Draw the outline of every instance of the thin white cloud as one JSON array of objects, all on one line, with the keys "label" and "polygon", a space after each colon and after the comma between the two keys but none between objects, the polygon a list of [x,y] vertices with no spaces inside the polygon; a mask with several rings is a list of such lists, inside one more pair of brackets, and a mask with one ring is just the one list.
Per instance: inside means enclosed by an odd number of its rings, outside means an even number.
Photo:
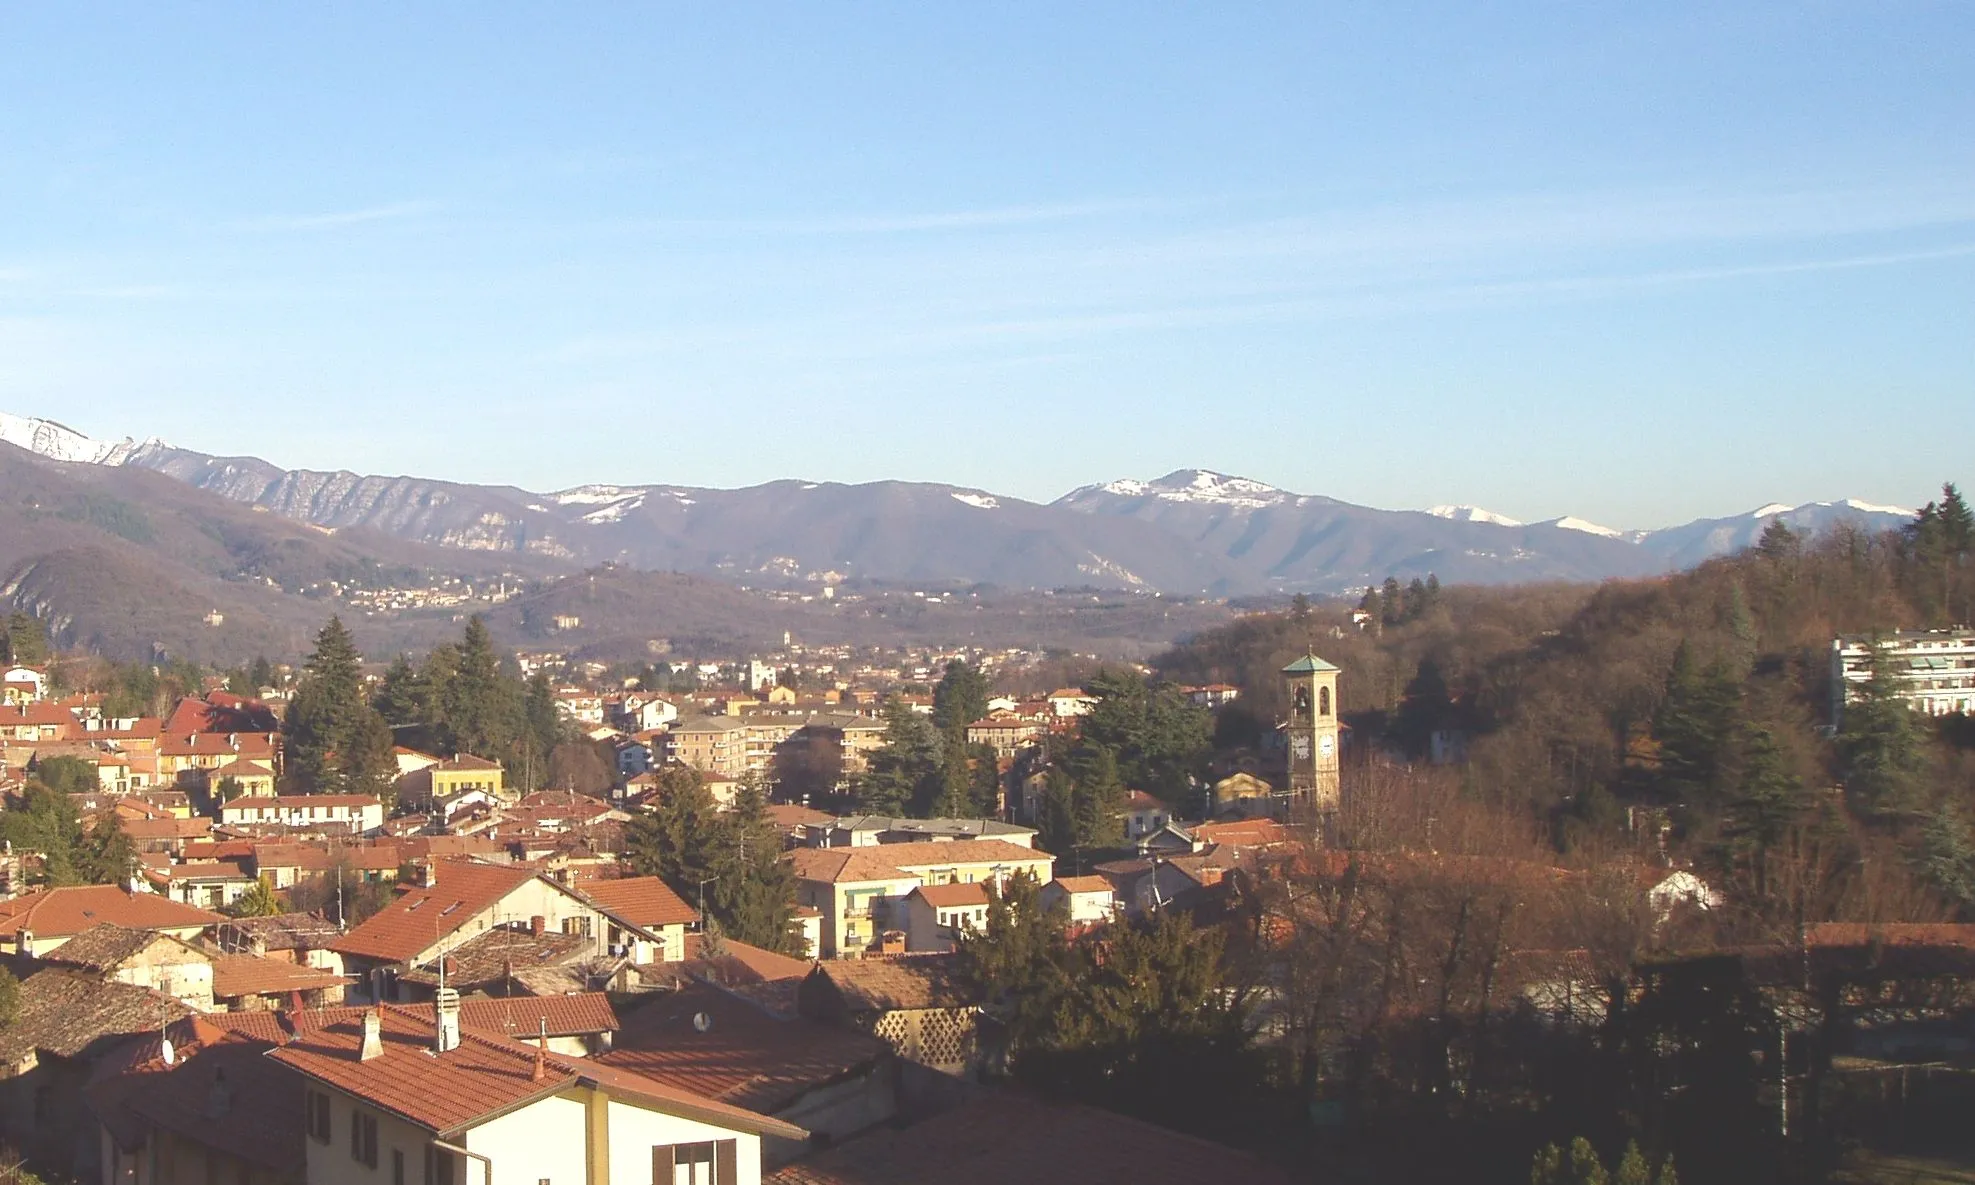
[{"label": "thin white cloud", "polygon": [[277,216],[260,219],[250,224],[253,229],[268,230],[319,230],[416,217],[432,213],[439,208],[436,202],[420,200],[390,203],[357,209],[296,216]]}]

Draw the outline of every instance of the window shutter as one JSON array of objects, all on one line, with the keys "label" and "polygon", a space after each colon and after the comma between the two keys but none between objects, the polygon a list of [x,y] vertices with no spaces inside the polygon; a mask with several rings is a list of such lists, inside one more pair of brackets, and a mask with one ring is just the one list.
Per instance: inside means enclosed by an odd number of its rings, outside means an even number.
[{"label": "window shutter", "polygon": [[737,1139],[718,1140],[715,1146],[716,1158],[715,1185],[735,1185],[739,1181],[737,1170]]},{"label": "window shutter", "polygon": [[654,1146],[652,1150],[653,1168],[653,1185],[674,1185],[674,1146]]}]

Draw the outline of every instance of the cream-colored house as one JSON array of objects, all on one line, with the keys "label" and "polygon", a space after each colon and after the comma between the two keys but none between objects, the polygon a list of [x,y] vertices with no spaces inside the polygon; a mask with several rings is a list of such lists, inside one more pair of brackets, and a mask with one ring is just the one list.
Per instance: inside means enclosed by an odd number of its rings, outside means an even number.
[{"label": "cream-colored house", "polygon": [[1054,856],[1002,840],[951,840],[898,843],[842,848],[798,848],[788,854],[798,878],[798,903],[821,911],[821,958],[861,955],[881,941],[885,930],[907,930],[904,901],[918,886],[1001,881],[1019,871],[1044,884],[1052,879]]},{"label": "cream-colored house", "polygon": [[306,1185],[541,1185],[603,1185],[613,1180],[641,1185],[760,1185],[762,1135],[801,1141],[808,1134],[791,1124],[605,1065],[548,1052],[496,1033],[460,1027],[457,1003],[442,1002],[432,1020],[390,1005],[302,1032],[266,1054],[305,1079]]}]

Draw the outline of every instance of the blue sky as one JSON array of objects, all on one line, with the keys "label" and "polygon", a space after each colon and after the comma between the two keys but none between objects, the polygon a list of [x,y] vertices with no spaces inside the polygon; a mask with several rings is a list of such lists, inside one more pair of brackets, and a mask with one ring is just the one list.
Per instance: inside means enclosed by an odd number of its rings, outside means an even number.
[{"label": "blue sky", "polygon": [[282,463],[556,488],[594,480],[736,486],[776,478],[942,480],[1045,501],[1080,483],[1201,466],[1381,507],[1473,502],[1529,520],[1569,513],[1627,528],[1845,495],[1910,504],[1966,471],[1975,370],[1975,7],[1962,3],[1404,5],[662,5],[12,6],[0,10],[0,409]]}]

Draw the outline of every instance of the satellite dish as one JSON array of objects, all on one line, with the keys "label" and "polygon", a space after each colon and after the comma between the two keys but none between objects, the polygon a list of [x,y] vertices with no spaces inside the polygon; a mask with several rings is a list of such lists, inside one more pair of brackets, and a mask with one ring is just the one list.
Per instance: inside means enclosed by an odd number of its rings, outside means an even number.
[{"label": "satellite dish", "polygon": [[161,1038],[161,1057],[166,1066],[176,1065],[176,1052],[169,1038]]},{"label": "satellite dish", "polygon": [[704,1033],[709,1032],[713,1025],[713,1020],[707,1012],[696,1012],[692,1019],[693,1026],[697,1032]]}]

